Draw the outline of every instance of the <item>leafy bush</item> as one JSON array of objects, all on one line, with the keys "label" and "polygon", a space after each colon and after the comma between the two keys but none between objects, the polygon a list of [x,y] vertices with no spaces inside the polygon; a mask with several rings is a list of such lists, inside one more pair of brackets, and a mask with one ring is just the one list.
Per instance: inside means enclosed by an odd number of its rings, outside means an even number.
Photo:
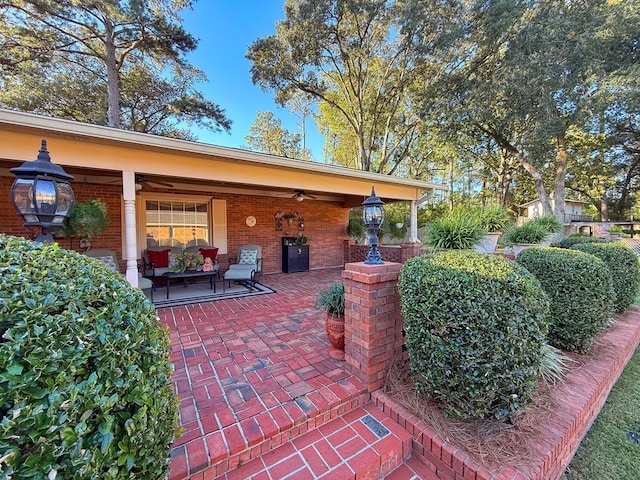
[{"label": "leafy bush", "polygon": [[523,250],[515,260],[536,276],[551,300],[551,314],[552,321],[549,326],[549,343],[563,349],[584,353],[590,348],[593,338],[602,331],[612,313],[614,292],[610,273],[604,262],[592,255],[577,251],[550,247]]},{"label": "leafy bush", "polygon": [[605,243],[609,240],[599,237],[592,237],[579,235],[577,236],[570,236],[551,246],[568,249],[578,244],[593,243]]},{"label": "leafy bush", "polygon": [[78,479],[164,479],[168,470],[168,457],[177,424],[177,403],[172,388],[167,335],[159,324],[153,307],[139,290],[130,286],[122,276],[96,261],[76,253],[15,238],[0,235],[0,433],[1,477],[15,479],[37,478]]},{"label": "leafy bush", "polygon": [[591,243],[574,245],[572,248],[591,254],[601,259],[607,266],[611,274],[615,293],[614,310],[620,313],[628,309],[634,302],[640,286],[640,265],[638,262],[638,258],[633,250],[621,242],[609,242],[607,243]]},{"label": "leafy bush", "polygon": [[477,217],[472,211],[460,209],[456,209],[428,224],[427,229],[427,244],[435,248],[448,249],[471,249],[479,243],[486,232],[486,230],[481,226]]},{"label": "leafy bush", "polygon": [[518,227],[513,227],[508,229],[503,236],[503,241],[505,245],[522,244],[538,244],[547,237],[549,233],[544,225],[531,221],[530,221]]},{"label": "leafy bush", "polygon": [[467,417],[503,417],[511,414],[529,402],[539,373],[541,346],[546,336],[549,310],[548,300],[538,281],[522,267],[502,257],[459,251],[445,251],[410,259],[403,265],[399,281],[399,289],[406,336],[406,342],[412,369],[419,377],[417,388],[424,394],[443,404],[448,415]]}]

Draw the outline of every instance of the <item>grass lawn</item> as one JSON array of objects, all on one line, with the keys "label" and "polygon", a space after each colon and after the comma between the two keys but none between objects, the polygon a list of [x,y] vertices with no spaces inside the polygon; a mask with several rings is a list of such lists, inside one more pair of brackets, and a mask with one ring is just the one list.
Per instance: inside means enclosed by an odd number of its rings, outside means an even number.
[{"label": "grass lawn", "polygon": [[640,479],[640,444],[634,442],[630,436],[640,441],[640,347],[635,353],[615,385],[602,410],[578,449],[576,455],[563,476],[563,480],[623,480]]}]

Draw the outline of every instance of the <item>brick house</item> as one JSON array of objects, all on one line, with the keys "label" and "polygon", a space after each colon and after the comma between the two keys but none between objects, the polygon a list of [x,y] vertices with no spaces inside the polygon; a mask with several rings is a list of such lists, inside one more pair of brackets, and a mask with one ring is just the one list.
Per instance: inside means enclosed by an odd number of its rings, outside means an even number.
[{"label": "brick house", "polygon": [[[75,177],[71,184],[77,201],[99,199],[107,204],[110,218],[108,229],[92,241],[92,247],[115,250],[131,283],[136,284],[138,263],[144,249],[149,245],[175,244],[184,246],[196,241],[218,247],[222,269],[241,244],[254,243],[263,246],[263,272],[268,273],[281,272],[281,237],[303,233],[310,238],[310,269],[343,266],[343,241],[347,239],[348,209],[362,204],[374,185],[377,195],[386,202],[407,201],[412,205],[411,240],[417,241],[417,205],[422,198],[441,185],[248,151],[180,140],[0,109],[0,232],[30,238],[38,233],[36,229],[23,227],[23,219],[16,214],[10,201],[9,192],[15,177],[8,170],[36,157],[42,139],[46,139],[52,162],[58,164]],[[276,214],[296,212],[302,221],[290,225],[283,221],[280,230],[276,223]],[[78,239],[58,239],[63,248],[79,249]]]}]

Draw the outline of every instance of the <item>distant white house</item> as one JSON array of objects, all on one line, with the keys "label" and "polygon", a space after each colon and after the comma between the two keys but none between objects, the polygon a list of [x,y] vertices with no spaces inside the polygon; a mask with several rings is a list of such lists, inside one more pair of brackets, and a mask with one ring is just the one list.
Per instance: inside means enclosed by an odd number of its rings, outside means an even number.
[{"label": "distant white house", "polygon": [[[582,215],[583,207],[590,203],[577,200],[565,199],[565,205],[564,224],[570,224],[573,222],[593,222],[593,217],[589,215]],[[524,223],[528,220],[538,217],[544,216],[544,210],[540,199],[537,199],[518,206],[518,224]]]}]

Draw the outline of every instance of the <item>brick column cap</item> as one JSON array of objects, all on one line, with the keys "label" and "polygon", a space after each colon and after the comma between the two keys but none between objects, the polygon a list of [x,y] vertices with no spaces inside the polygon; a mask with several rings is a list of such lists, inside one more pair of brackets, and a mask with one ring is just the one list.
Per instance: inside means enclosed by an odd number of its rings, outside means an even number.
[{"label": "brick column cap", "polygon": [[342,278],[344,279],[355,280],[367,284],[373,284],[397,279],[403,264],[392,262],[386,262],[381,265],[374,265],[366,264],[363,262],[358,262],[356,263],[349,263],[345,264],[345,268],[342,273]]}]

